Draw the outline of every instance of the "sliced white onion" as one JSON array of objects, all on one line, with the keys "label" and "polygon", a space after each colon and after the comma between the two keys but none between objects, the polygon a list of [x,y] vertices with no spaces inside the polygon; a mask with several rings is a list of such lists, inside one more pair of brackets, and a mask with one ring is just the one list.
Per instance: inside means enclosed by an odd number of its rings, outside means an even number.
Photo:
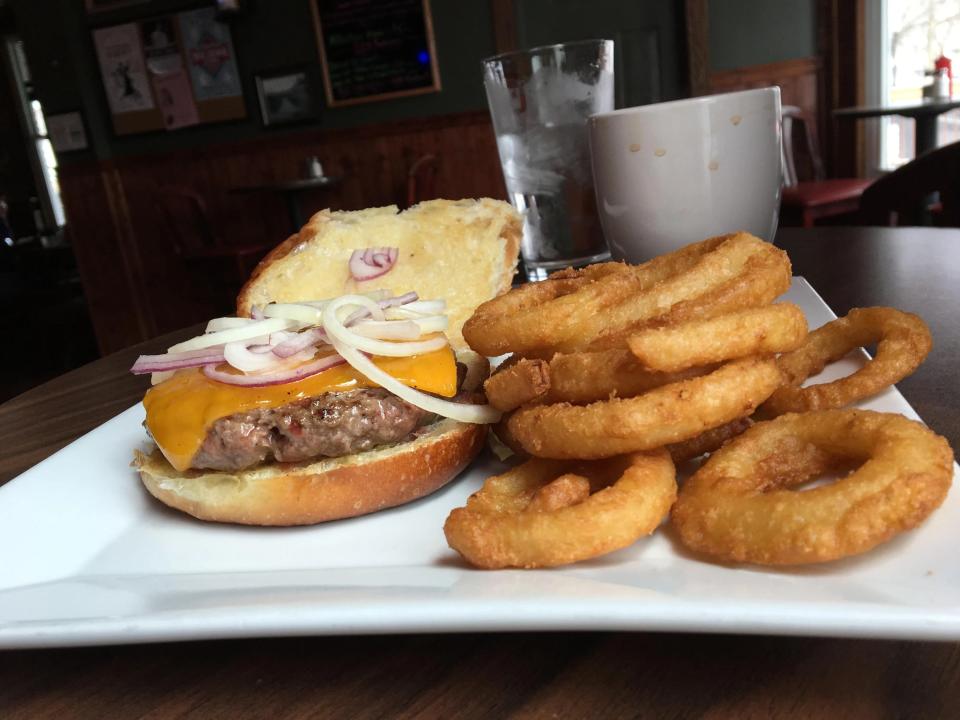
[{"label": "sliced white onion", "polygon": [[446,332],[449,322],[447,316],[441,315],[428,317],[415,319],[411,321],[419,327],[422,334],[428,334]]},{"label": "sliced white onion", "polygon": [[338,304],[337,309],[353,305],[359,308],[346,315],[343,324],[348,326],[368,317],[372,317],[376,320],[381,321],[385,319],[384,311],[377,302],[374,302],[362,296],[354,295],[342,296],[355,299],[351,302]]},{"label": "sliced white onion", "polygon": [[169,348],[169,352],[179,352],[199,349],[241,340],[247,340],[249,344],[256,342],[256,338],[264,337],[268,338],[269,334],[281,330],[292,329],[298,327],[298,323],[284,318],[270,318],[251,323],[245,326],[205,334],[175,345]]},{"label": "sliced white onion", "polygon": [[423,333],[416,322],[408,320],[387,320],[383,321],[365,320],[351,326],[350,330],[355,333],[364,337],[385,340],[401,340],[406,341],[418,339]]},{"label": "sliced white onion", "polygon": [[246,341],[228,342],[224,347],[223,354],[225,361],[235,368],[245,372],[252,372],[261,371],[277,365],[278,357],[268,350],[272,349],[267,345],[268,352],[260,353],[254,352],[246,348]]},{"label": "sliced white onion", "polygon": [[321,316],[322,309],[305,304],[297,303],[271,303],[266,306],[263,311],[266,318],[281,318],[298,322],[304,325],[314,325],[319,324]]},{"label": "sliced white onion", "polygon": [[400,398],[429,412],[463,422],[478,424],[488,424],[498,422],[502,414],[489,405],[476,405],[453,402],[439,398],[403,384],[378,367],[368,358],[355,348],[335,338],[333,344],[338,353],[355,369],[369,379]]},{"label": "sliced white onion", "polygon": [[399,296],[383,298],[379,299],[378,303],[381,308],[385,309],[397,306],[407,305],[418,300],[418,293],[410,291]]},{"label": "sliced white onion", "polygon": [[421,316],[440,314],[446,313],[447,309],[447,303],[443,300],[428,300],[426,301],[418,300],[396,307],[391,307],[385,311],[386,315],[388,319],[414,319]]},{"label": "sliced white onion", "polygon": [[344,363],[344,359],[337,355],[332,355],[307,363],[282,369],[275,372],[254,374],[236,374],[221,370],[215,365],[205,365],[202,372],[210,379],[227,384],[251,387],[260,387],[287,383],[301,380],[324,371],[330,368]]},{"label": "sliced white onion", "polygon": [[[386,300],[392,296],[392,291],[388,289],[374,289],[376,290],[358,291],[356,294],[365,296],[375,301],[379,301]],[[299,301],[299,304],[307,305],[318,308],[322,310],[333,298],[308,301]]]},{"label": "sliced white onion", "polygon": [[230,317],[221,317],[210,320],[205,328],[205,332],[208,333],[234,328],[247,326],[256,321],[250,318]]},{"label": "sliced white onion", "polygon": [[346,295],[331,302],[325,309],[323,315],[323,324],[331,340],[336,340],[374,355],[394,357],[405,357],[435,351],[448,345],[446,338],[442,336],[420,341],[404,342],[388,342],[364,337],[355,333],[338,318],[338,311],[342,308],[359,305],[365,307],[368,300],[360,296]]}]

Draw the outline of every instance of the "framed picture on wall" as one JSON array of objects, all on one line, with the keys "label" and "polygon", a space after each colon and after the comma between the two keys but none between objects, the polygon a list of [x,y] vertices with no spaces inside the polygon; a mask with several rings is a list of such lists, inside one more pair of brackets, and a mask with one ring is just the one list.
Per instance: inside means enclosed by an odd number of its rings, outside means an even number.
[{"label": "framed picture on wall", "polygon": [[88,148],[88,141],[82,116],[79,111],[70,112],[50,115],[46,116],[47,134],[55,151],[59,153],[83,150]]},{"label": "framed picture on wall", "polygon": [[327,106],[335,107],[441,91],[439,67],[436,55],[430,4],[428,0],[310,0],[313,13],[322,70]]},{"label": "framed picture on wall", "polygon": [[300,122],[314,118],[317,110],[316,98],[308,74],[304,68],[256,75],[256,84],[263,126],[272,126]]}]

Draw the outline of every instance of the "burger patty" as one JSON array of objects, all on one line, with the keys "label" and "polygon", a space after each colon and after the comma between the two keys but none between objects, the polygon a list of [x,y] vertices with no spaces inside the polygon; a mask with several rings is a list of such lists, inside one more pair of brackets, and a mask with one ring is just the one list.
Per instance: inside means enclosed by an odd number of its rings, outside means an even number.
[{"label": "burger patty", "polygon": [[327,393],[279,407],[260,409],[238,413],[218,419],[207,433],[205,440],[191,462],[191,467],[231,471],[244,469],[271,460],[282,462],[295,462],[323,456],[336,457],[368,450],[380,445],[401,442],[429,418],[431,414],[380,388]]}]

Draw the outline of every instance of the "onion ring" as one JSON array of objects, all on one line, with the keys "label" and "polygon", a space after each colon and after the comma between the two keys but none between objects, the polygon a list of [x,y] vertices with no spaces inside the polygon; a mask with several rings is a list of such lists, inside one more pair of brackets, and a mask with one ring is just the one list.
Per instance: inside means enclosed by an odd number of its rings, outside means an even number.
[{"label": "onion ring", "polygon": [[503,412],[509,411],[542,397],[550,387],[549,363],[542,360],[527,360],[515,356],[515,362],[503,363],[484,383],[484,391],[490,404],[495,408]]},{"label": "onion ring", "polygon": [[695,320],[665,327],[647,329],[628,338],[628,346],[643,367],[653,371],[673,372],[692,367],[760,354],[778,353],[794,350],[801,346],[807,335],[807,322],[802,310],[792,302],[746,309],[704,320]]},{"label": "onion ring", "polygon": [[536,359],[513,359],[501,365],[497,372],[486,381],[484,388],[491,405],[502,411],[509,411],[526,404],[567,402],[575,404],[585,404],[607,399],[613,396],[630,397],[670,383],[706,374],[716,368],[712,366],[687,369],[676,373],[651,372],[642,368],[634,356],[626,349],[604,351],[557,354],[548,362]]},{"label": "onion ring", "polygon": [[559,566],[602,555],[628,546],[657,529],[676,497],[675,469],[667,451],[659,450],[590,463],[570,464],[533,458],[501,475],[488,478],[481,489],[470,497],[465,507],[454,509],[447,518],[444,529],[448,544],[474,566],[490,569],[508,567],[534,568]]},{"label": "onion ring", "polygon": [[781,376],[774,359],[754,357],[731,362],[706,375],[665,385],[638,396],[626,399],[614,398],[584,406],[577,406],[566,403],[523,407],[513,413],[508,422],[509,433],[533,456],[563,459],[597,459],[628,452],[647,450],[690,439],[708,430],[749,414],[781,384]]},{"label": "onion ring", "polygon": [[[759,423],[718,451],[684,484],[671,516],[682,542],[694,550],[723,561],[763,564],[797,564],[823,562],[862,553],[921,523],[943,502],[952,481],[953,454],[947,442],[924,426],[899,415],[857,410],[831,410],[798,414],[788,414],[771,421]],[[838,466],[847,459],[864,463],[852,473],[833,483],[798,493],[789,489]]]},{"label": "onion ring", "polygon": [[714,452],[731,440],[746,431],[754,423],[749,417],[743,417],[704,432],[693,438],[666,446],[675,464],[679,464],[706,454]]},{"label": "onion ring", "polygon": [[[845,317],[832,321],[812,332],[800,348],[777,359],[786,383],[760,408],[763,417],[773,417],[788,412],[841,408],[877,393],[910,375],[922,362],[932,347],[932,338],[927,324],[917,315],[886,307],[853,308]],[[849,376],[829,383],[799,387],[807,378],[820,372],[826,365],[843,357],[855,348],[877,343],[877,353],[865,366]]]},{"label": "onion ring", "polygon": [[570,272],[513,290],[480,306],[463,328],[464,337],[474,350],[492,356],[512,351],[523,356],[548,358],[556,351],[565,352],[621,345],[627,333],[656,323],[660,318],[669,320],[707,317],[740,308],[767,304],[790,286],[790,262],[784,252],[744,232],[705,240],[635,267],[601,265],[601,270]]}]

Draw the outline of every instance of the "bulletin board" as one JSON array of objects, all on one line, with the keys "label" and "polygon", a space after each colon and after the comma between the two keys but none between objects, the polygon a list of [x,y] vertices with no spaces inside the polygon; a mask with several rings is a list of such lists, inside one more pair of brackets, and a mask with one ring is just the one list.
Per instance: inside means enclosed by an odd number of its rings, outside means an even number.
[{"label": "bulletin board", "polygon": [[121,135],[179,128],[246,117],[246,110],[229,26],[216,20],[216,8],[209,7],[94,29],[93,39],[115,133]]}]

